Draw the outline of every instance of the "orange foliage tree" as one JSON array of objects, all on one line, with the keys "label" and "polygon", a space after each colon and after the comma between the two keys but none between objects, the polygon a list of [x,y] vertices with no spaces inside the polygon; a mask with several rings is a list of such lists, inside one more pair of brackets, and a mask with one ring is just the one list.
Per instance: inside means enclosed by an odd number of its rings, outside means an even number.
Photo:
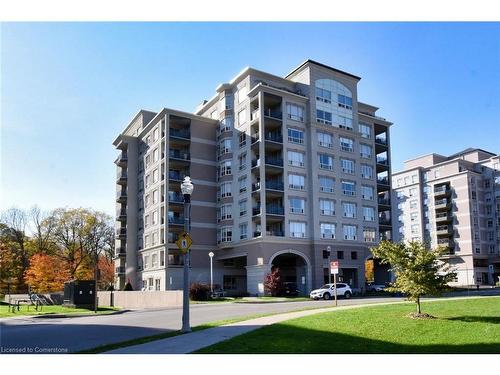
[{"label": "orange foliage tree", "polygon": [[70,280],[70,271],[67,263],[63,261],[58,257],[41,253],[39,253],[32,256],[30,260],[30,265],[25,274],[25,281],[35,292],[54,292],[63,290],[64,282]]}]

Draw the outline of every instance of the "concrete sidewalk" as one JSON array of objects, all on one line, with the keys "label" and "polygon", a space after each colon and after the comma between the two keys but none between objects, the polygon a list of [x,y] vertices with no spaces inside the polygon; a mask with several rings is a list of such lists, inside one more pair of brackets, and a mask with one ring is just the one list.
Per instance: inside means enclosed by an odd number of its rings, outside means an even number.
[{"label": "concrete sidewalk", "polygon": [[203,348],[232,338],[239,335],[270,325],[288,320],[312,315],[327,312],[359,308],[370,306],[376,306],[401,303],[408,303],[406,302],[386,302],[382,303],[375,303],[367,305],[358,305],[342,306],[308,310],[274,315],[238,322],[172,337],[138,345],[126,347],[106,352],[106,354],[185,354],[193,352]]}]

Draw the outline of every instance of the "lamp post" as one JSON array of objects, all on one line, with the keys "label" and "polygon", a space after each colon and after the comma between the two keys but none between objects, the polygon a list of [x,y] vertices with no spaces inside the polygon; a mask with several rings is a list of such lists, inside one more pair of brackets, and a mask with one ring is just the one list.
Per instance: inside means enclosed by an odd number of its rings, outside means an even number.
[{"label": "lamp post", "polygon": [[[189,249],[185,251],[183,258],[184,258],[183,273],[183,303],[182,326],[181,332],[184,333],[191,332],[190,324],[189,309],[189,258],[190,260]],[[181,185],[181,191],[183,195],[184,201],[184,231],[189,234],[190,228],[190,210],[191,206],[190,201],[190,197],[193,191],[194,187],[189,176],[186,176],[183,181]]]},{"label": "lamp post", "polygon": [[326,249],[328,256],[328,283],[331,284],[331,246],[327,246],[327,251]]},{"label": "lamp post", "polygon": [[210,285],[211,297],[213,294],[213,258],[215,254],[211,251],[208,255],[209,255],[210,261]]}]

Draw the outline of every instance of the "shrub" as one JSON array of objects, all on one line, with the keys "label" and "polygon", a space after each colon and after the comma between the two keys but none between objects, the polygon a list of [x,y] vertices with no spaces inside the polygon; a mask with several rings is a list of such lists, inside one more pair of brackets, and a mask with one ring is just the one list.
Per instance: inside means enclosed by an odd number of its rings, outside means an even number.
[{"label": "shrub", "polygon": [[210,286],[209,286],[205,284],[197,283],[193,283],[190,287],[189,293],[190,297],[191,300],[198,301],[205,301],[209,299],[210,295]]},{"label": "shrub", "polygon": [[266,294],[269,294],[274,297],[277,296],[282,288],[281,276],[279,268],[274,268],[271,273],[270,273],[266,275],[264,285]]}]

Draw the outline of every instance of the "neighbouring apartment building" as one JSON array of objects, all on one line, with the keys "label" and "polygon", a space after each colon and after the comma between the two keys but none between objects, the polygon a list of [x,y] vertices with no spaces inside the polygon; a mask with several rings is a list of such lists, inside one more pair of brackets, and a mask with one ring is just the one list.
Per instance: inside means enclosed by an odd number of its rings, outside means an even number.
[{"label": "neighbouring apartment building", "polygon": [[457,278],[453,284],[458,285],[491,284],[497,282],[500,275],[500,156],[480,149],[470,148],[450,156],[435,154],[426,155],[405,162],[404,170],[393,174],[392,180],[394,208],[393,213],[395,240],[416,240],[428,243],[431,247],[444,246],[449,249],[449,262],[457,269]]},{"label": "neighbouring apartment building", "polygon": [[165,108],[158,113],[141,110],[113,143],[121,152],[115,162],[117,166],[116,286],[120,288],[129,280],[135,289],[157,290],[180,289],[182,284],[182,258],[174,243],[183,229],[183,201],[179,186],[184,176],[190,176],[193,182],[191,233],[191,282],[209,282],[209,252],[214,251],[214,282],[229,293],[259,295],[264,294],[264,278],[273,266],[281,268],[282,281],[294,284],[304,294],[328,280],[327,246],[331,247],[331,259],[340,261],[339,279],[360,290],[365,284],[365,260],[372,258],[369,249],[381,239],[392,239],[391,188],[390,122],[376,115],[377,107],[358,101],[357,85],[359,77],[308,59],[284,78],[250,68],[245,69],[228,83],[218,85],[215,96],[201,104],[193,114]]}]

